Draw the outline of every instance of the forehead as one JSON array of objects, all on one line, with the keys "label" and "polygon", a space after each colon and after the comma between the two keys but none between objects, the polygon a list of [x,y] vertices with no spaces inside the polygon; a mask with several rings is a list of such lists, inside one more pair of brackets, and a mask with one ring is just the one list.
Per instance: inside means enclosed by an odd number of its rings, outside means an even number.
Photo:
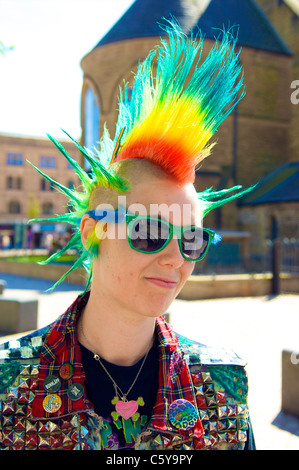
[{"label": "forehead", "polygon": [[155,217],[159,216],[176,225],[186,225],[190,224],[197,225],[201,225],[202,215],[202,208],[193,184],[188,184],[180,186],[168,178],[162,179],[150,178],[134,185],[127,196],[127,209],[132,213],[142,213],[139,211],[146,211],[141,215],[149,215]]}]

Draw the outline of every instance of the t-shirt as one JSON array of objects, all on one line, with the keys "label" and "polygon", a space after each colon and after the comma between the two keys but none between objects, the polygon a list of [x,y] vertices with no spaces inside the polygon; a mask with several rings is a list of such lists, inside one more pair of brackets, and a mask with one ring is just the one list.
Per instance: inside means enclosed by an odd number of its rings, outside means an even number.
[{"label": "t-shirt", "polygon": [[[116,409],[116,402],[121,400],[115,399],[116,395],[112,381],[104,370],[99,361],[95,360],[93,353],[80,344],[82,358],[82,362],[86,375],[87,380],[86,385],[86,392],[89,399],[93,404],[95,412],[104,420],[100,430],[103,448],[108,450],[133,447],[138,435],[149,420],[152,414],[153,407],[155,403],[158,389],[158,377],[159,363],[158,340],[156,339],[148,355],[137,380],[127,397],[129,403],[128,407],[134,412],[133,416],[126,419],[126,410],[121,412],[125,417],[120,415]],[[143,358],[133,366],[119,366],[108,362],[101,358],[101,361],[121,390],[126,393],[132,384],[138,372],[143,360]],[[136,410],[137,406],[133,401],[137,401],[138,407]],[[123,406],[117,409],[123,410]]]},{"label": "t-shirt", "polygon": [[[134,447],[137,437],[150,419],[156,399],[158,388],[159,354],[158,347],[158,340],[156,339],[154,344],[150,351],[138,378],[134,386],[128,396],[128,400],[137,400],[141,396],[145,405],[138,405],[137,414],[130,418],[126,419],[116,413],[115,404],[111,403],[116,394],[111,380],[106,373],[98,361],[94,359],[94,354],[90,351],[80,344],[82,358],[82,362],[86,375],[86,392],[89,399],[93,404],[95,412],[104,420],[100,430],[103,449],[108,450]],[[137,374],[143,360],[143,357],[138,363],[133,366],[128,367],[118,366],[101,359],[101,361],[124,393],[129,389]],[[246,450],[255,450],[255,444],[251,424],[249,421],[248,438],[245,447]]]}]

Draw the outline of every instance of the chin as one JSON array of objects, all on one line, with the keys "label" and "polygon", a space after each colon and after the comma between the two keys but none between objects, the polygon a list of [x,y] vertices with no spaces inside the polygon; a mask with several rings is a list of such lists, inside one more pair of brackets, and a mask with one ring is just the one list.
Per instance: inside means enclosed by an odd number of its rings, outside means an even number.
[{"label": "chin", "polygon": [[153,310],[153,314],[149,313],[149,316],[154,317],[159,317],[166,314],[174,299],[171,299],[173,300],[167,302],[163,302],[163,304],[157,305],[157,308]]}]

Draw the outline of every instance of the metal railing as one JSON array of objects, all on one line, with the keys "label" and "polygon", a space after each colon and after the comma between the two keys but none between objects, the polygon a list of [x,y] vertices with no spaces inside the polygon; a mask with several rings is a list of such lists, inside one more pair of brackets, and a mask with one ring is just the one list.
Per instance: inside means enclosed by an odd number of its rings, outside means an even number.
[{"label": "metal railing", "polygon": [[280,258],[281,268],[281,272],[293,274],[299,274],[299,239],[283,239],[281,243],[281,254]]},{"label": "metal railing", "polygon": [[195,269],[194,273],[203,274],[219,274],[248,273],[264,273],[273,271],[273,261],[274,251],[277,258],[276,263],[278,263],[277,268],[281,273],[299,274],[299,239],[286,239],[273,241],[268,240],[265,246],[264,252],[259,254],[251,254],[248,259],[244,259],[241,255],[239,250],[235,247],[223,246],[223,249],[219,249],[220,245],[215,250],[212,256],[207,255],[207,259],[199,262]]}]

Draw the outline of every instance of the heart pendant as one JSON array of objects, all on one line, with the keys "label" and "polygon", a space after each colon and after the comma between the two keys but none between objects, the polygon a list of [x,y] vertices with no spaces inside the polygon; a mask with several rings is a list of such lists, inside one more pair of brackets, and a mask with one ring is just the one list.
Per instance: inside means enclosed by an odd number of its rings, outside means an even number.
[{"label": "heart pendant", "polygon": [[138,408],[138,404],[137,402],[133,400],[125,402],[121,400],[116,403],[115,408],[118,414],[124,418],[126,420],[133,416],[135,412],[136,412]]}]

